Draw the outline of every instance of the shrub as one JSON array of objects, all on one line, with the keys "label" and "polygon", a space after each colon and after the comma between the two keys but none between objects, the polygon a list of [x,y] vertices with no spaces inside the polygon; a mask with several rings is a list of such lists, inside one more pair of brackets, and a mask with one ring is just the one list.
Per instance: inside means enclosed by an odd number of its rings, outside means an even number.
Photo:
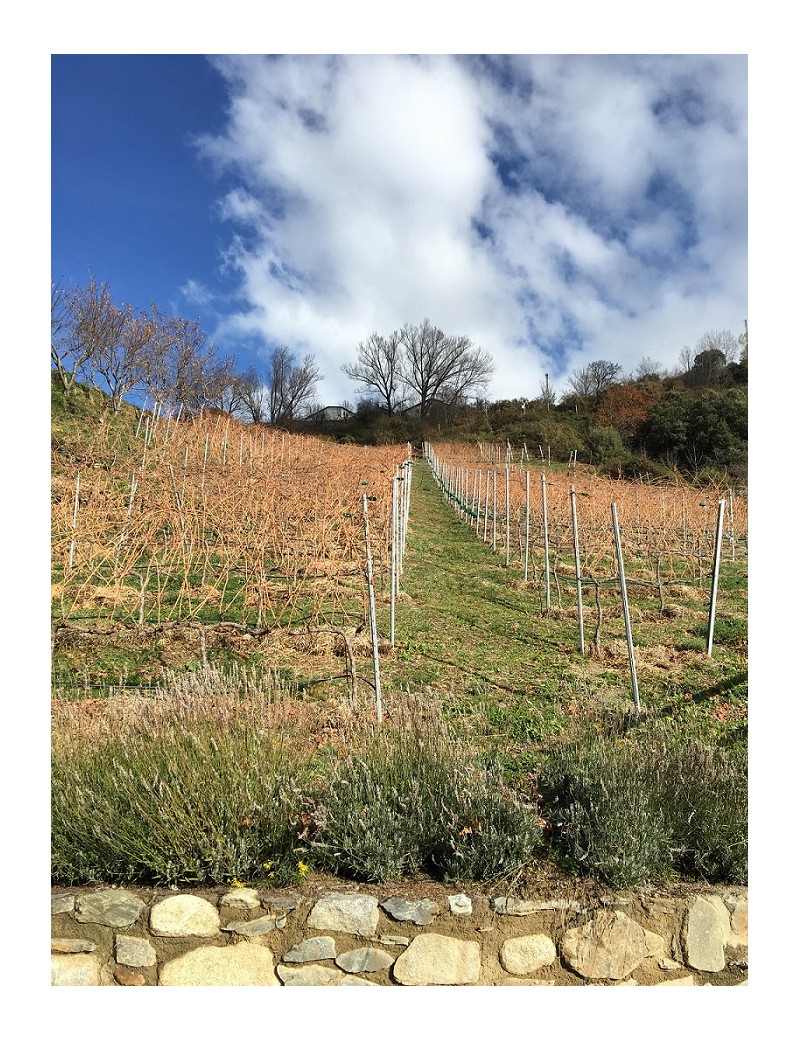
[{"label": "shrub", "polygon": [[650,879],[667,877],[670,865],[670,825],[649,777],[650,762],[629,744],[598,738],[575,743],[554,751],[544,767],[541,786],[544,803],[543,812],[552,827],[555,843],[578,870],[599,877],[615,887],[632,887]]},{"label": "shrub", "polygon": [[327,871],[365,881],[379,881],[424,871],[444,881],[492,879],[507,875],[524,866],[541,841],[541,828],[535,812],[504,789],[497,768],[483,764],[466,752],[441,720],[427,712],[416,715],[412,707],[400,725],[362,732],[355,748],[324,777],[316,794],[314,862]]},{"label": "shrub", "polygon": [[748,794],[746,753],[741,749],[712,748],[688,739],[680,742],[670,757],[670,782],[664,793],[665,804],[672,820],[675,839],[675,861],[680,870],[712,882],[748,883]]},{"label": "shrub", "polygon": [[631,887],[681,872],[718,882],[747,883],[747,796],[746,763],[743,755],[709,748],[663,724],[645,725],[635,728],[584,732],[578,739],[554,751],[544,766],[541,784],[543,811],[553,829],[554,844],[576,869],[597,876],[615,887]]},{"label": "shrub", "polygon": [[69,742],[57,744],[52,755],[52,876],[63,883],[85,883],[97,880],[154,883],[226,883],[241,877],[262,877],[277,885],[296,875],[295,836],[292,824],[292,799],[296,799],[298,765],[285,740],[259,727],[258,712],[241,707],[214,712],[201,698],[192,708],[166,697],[160,720],[109,736],[95,744]]}]

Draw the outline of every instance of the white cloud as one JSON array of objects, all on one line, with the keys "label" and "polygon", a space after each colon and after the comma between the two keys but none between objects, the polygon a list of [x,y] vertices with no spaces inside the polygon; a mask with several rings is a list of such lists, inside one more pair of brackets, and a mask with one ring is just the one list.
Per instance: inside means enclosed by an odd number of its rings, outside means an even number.
[{"label": "white cloud", "polygon": [[737,335],[746,316],[746,67],[743,58],[591,56],[518,56],[481,73],[478,61],[451,57],[345,56],[224,57],[214,60],[232,95],[225,133],[201,140],[199,147],[238,183],[220,202],[220,214],[235,229],[225,262],[239,276],[245,309],[220,323],[217,341],[245,332],[314,353],[327,377],[320,396],[331,402],[356,394],[339,367],[373,329],[384,333],[426,317],[448,332],[466,334],[495,357],[496,373],[490,396],[535,396],[545,370],[562,389],[570,369],[600,356],[631,370],[645,354],[672,368],[684,343],[693,344],[706,329],[730,327]]}]

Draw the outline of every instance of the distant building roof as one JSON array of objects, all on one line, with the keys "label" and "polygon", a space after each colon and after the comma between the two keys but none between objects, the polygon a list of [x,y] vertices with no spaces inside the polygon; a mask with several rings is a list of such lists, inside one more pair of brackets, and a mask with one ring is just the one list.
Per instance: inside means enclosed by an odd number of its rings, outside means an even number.
[{"label": "distant building roof", "polygon": [[351,409],[343,406],[326,406],[307,416],[307,421],[342,421],[353,417],[354,413]]},{"label": "distant building roof", "polygon": [[[440,414],[450,406],[447,403],[439,398],[434,397],[427,400],[427,408],[429,415],[434,414]],[[406,416],[414,418],[418,418],[421,413],[421,405],[419,402],[403,409],[401,413]]]}]

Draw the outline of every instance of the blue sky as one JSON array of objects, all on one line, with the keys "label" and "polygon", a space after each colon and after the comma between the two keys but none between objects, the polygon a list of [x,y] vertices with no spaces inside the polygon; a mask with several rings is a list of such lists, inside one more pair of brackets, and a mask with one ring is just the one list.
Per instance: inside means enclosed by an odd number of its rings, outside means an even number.
[{"label": "blue sky", "polygon": [[118,299],[145,308],[150,302],[199,321],[222,353],[235,355],[241,366],[263,362],[275,344],[314,354],[325,378],[318,391],[321,404],[356,399],[357,386],[340,372],[362,339],[428,318],[447,332],[467,335],[496,361],[489,397],[537,396],[546,371],[558,391],[574,369],[598,358],[619,362],[627,374],[647,355],[669,369],[710,328],[742,333],[747,315],[747,58],[742,55],[291,55],[55,55],[52,60],[52,278],[85,284],[90,270]]}]

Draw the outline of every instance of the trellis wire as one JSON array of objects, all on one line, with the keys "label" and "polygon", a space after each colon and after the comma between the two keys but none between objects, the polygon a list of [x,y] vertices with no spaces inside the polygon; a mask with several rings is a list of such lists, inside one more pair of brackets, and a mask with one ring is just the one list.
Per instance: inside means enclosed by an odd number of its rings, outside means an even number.
[{"label": "trellis wire", "polygon": [[[733,520],[733,504],[734,492],[730,489],[724,490],[720,489],[720,495],[724,500],[723,510],[728,509],[729,515],[722,514],[717,524],[717,537],[715,541],[710,515],[711,509],[704,510],[707,519],[704,525],[698,529],[694,517],[690,524],[690,510],[689,491],[685,488],[675,488],[672,494],[673,506],[672,515],[675,519],[674,533],[677,537],[677,544],[674,550],[666,549],[667,553],[680,551],[678,545],[682,544],[685,553],[695,559],[695,576],[702,584],[706,584],[698,569],[702,567],[704,557],[710,561],[711,551],[716,550],[716,559],[714,563],[712,600],[709,606],[708,652],[710,656],[713,647],[714,625],[714,615],[720,571],[720,563],[722,552],[722,541],[728,537],[731,543],[730,558],[735,560],[737,544],[736,532]],[[460,487],[472,488],[477,500],[475,515],[471,513],[468,503],[465,508],[466,513],[476,519],[476,535],[480,538],[480,510],[483,506],[481,499],[485,500],[483,523],[485,543],[488,532],[489,492],[489,473],[492,472],[493,482],[493,550],[498,550],[496,526],[500,519],[496,505],[496,471],[486,471],[485,496],[479,490],[475,494],[474,487],[484,488],[483,470],[479,473],[480,481],[474,478],[470,484],[469,474],[461,480]],[[587,555],[587,548],[582,545],[584,532],[578,532],[576,501],[572,493],[586,496],[587,492],[578,492],[575,485],[569,485],[570,496],[573,513],[572,522],[573,532],[573,548],[576,552],[575,569],[575,582],[579,616],[581,652],[586,653],[586,640],[583,624],[582,586],[586,583],[586,578],[581,572],[581,554]],[[636,676],[636,666],[627,595],[627,581],[623,567],[620,577],[625,584],[626,631],[634,697],[639,711],[638,680]],[[545,547],[545,576],[548,586],[551,578],[550,572],[552,547],[550,543],[554,535],[550,528],[546,487],[548,483],[543,470],[543,533],[547,539]],[[626,541],[631,540],[632,546],[641,547],[643,537],[647,543],[649,527],[642,528],[643,517],[640,513],[640,500],[636,499],[632,507],[631,521],[632,527],[627,536]],[[668,489],[653,487],[654,501],[657,513],[660,502],[661,518],[660,529],[666,531],[669,520],[665,511],[666,498],[669,494]],[[660,556],[656,561],[656,575],[655,579],[659,592],[662,611],[664,607]],[[450,464],[439,458],[431,451],[429,456],[435,476],[438,470],[443,471]],[[621,558],[623,541],[618,529],[619,544],[616,548],[618,562]],[[597,545],[588,552],[589,565],[593,566],[594,555],[597,551]],[[707,506],[706,501],[691,502],[692,511],[696,512],[698,506]],[[555,571],[558,560],[558,551],[553,566],[553,575],[558,583],[558,576]],[[528,576],[527,566],[530,560],[522,558],[526,580]],[[450,502],[457,509],[464,504],[463,500]],[[524,485],[529,485],[529,475],[526,470]],[[520,553],[523,553],[523,540],[520,536]],[[597,593],[601,583],[594,579]],[[481,457],[487,450],[485,444],[481,450]],[[596,522],[594,527],[590,528],[597,536]],[[555,530],[561,532],[562,527],[557,524]],[[506,516],[510,517],[510,509],[506,508]],[[568,526],[564,525],[564,535],[568,530]],[[561,533],[557,535],[561,546]],[[616,509],[624,508],[615,503]],[[501,464],[500,459],[496,459],[496,464]],[[451,501],[455,496],[450,492]],[[551,599],[548,594],[548,607]],[[634,551],[635,560],[639,558]],[[643,581],[644,586],[651,583]],[[510,506],[514,508],[513,499]],[[526,514],[528,513],[526,500]]]},{"label": "trellis wire", "polygon": [[484,545],[488,540],[488,510],[489,488],[489,481],[490,471],[487,469],[486,476],[485,501],[484,506],[484,515],[483,538]]},{"label": "trellis wire", "polygon": [[506,464],[505,475],[505,531],[506,568],[510,565],[510,468]]},{"label": "trellis wire", "polygon": [[529,552],[530,542],[530,472],[526,469],[525,478],[525,541],[524,564],[524,582],[528,581]]},{"label": "trellis wire", "polygon": [[395,644],[395,604],[397,588],[397,565],[399,530],[398,503],[398,476],[396,470],[392,480],[391,554],[390,623],[390,641],[393,648]]},{"label": "trellis wire", "polygon": [[412,462],[408,460],[401,465],[404,472],[402,479],[402,494],[400,550],[399,575],[402,575],[403,569],[410,509],[412,481]]}]

